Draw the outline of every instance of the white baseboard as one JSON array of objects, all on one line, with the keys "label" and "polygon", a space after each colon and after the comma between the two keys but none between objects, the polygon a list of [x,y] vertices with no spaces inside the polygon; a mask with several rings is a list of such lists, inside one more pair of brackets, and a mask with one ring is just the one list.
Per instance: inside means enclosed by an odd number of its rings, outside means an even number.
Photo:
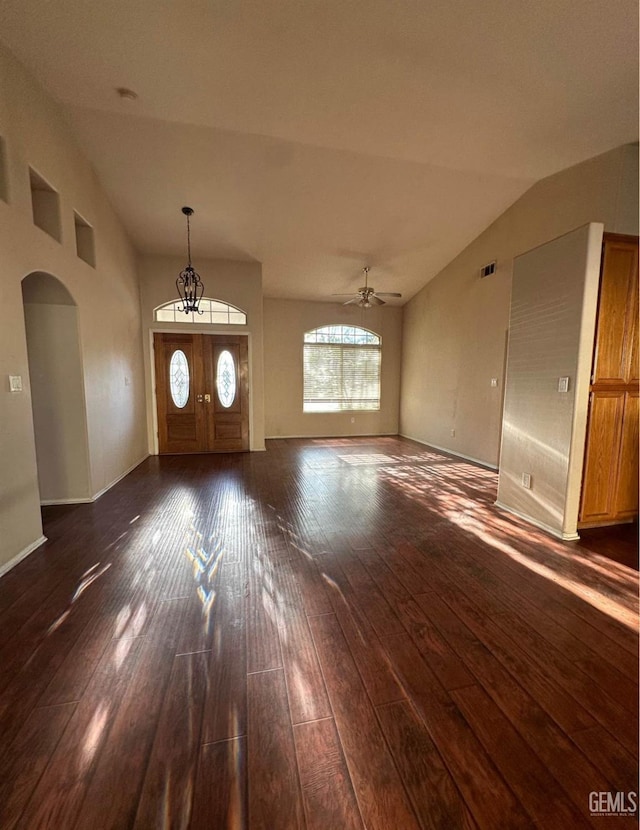
[{"label": "white baseboard", "polygon": [[507,506],[497,500],[494,504],[498,508],[518,517],[551,535],[554,537],[563,541],[574,541],[579,540],[580,536],[577,532],[573,533],[565,533],[554,528],[519,511]]},{"label": "white baseboard", "polygon": [[497,472],[499,468],[497,466],[471,456],[466,455],[455,451],[449,448],[430,443],[406,434],[400,433],[401,437],[414,441],[423,445],[474,463]]},{"label": "white baseboard", "polygon": [[51,499],[41,500],[40,503],[41,506],[56,506],[60,505],[81,504],[86,504],[91,503],[95,500],[87,496],[86,498],[58,499]]},{"label": "white baseboard", "polygon": [[324,438],[329,439],[343,439],[350,438],[373,437],[392,437],[397,436],[398,433],[356,433],[352,434],[345,434],[341,435],[337,434],[331,435],[324,434],[302,435],[281,435],[265,436],[265,440],[292,439],[320,439]]},{"label": "white baseboard", "polygon": [[43,535],[24,549],[9,561],[3,565],[0,565],[0,577],[1,577],[13,568],[21,561],[47,541],[47,538]]},{"label": "white baseboard", "polygon": [[89,501],[94,502],[98,500],[103,495],[131,472],[150,456],[148,452],[143,455],[143,456],[109,484],[96,493]]}]

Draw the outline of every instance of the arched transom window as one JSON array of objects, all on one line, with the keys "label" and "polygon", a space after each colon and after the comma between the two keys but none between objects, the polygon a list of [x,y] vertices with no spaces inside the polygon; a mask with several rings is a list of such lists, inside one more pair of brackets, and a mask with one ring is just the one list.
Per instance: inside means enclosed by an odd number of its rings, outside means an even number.
[{"label": "arched transom window", "polygon": [[333,325],[322,327],[306,332],[304,336],[304,395],[303,412],[332,412],[354,410],[380,410],[381,337],[373,332],[359,327],[343,325]]},{"label": "arched transom window", "polygon": [[158,322],[168,322],[191,323],[223,325],[247,325],[247,313],[236,307],[216,299],[204,298],[200,302],[200,313],[186,313],[179,310],[182,305],[180,300],[167,303],[155,309],[153,318]]}]

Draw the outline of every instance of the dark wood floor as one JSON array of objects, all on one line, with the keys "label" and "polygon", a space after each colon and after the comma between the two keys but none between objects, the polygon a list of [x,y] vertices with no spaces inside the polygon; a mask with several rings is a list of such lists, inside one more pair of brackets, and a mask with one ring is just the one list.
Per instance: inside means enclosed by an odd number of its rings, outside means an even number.
[{"label": "dark wood floor", "polygon": [[591,793],[637,791],[638,698],[637,573],[591,548],[556,541],[495,509],[496,474],[404,439],[269,441],[266,454],[150,458],[93,505],[45,510],[47,543],[0,581],[0,826],[54,830],[122,828],[308,828],[312,830],[442,828],[622,828],[636,824],[628,817],[593,817]]}]

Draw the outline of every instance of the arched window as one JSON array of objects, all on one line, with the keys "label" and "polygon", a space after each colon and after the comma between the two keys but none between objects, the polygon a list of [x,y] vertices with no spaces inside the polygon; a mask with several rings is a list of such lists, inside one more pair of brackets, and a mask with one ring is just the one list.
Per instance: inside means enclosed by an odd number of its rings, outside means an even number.
[{"label": "arched window", "polygon": [[203,298],[200,302],[200,313],[186,313],[178,310],[183,305],[180,300],[167,303],[155,309],[153,318],[157,322],[171,322],[228,325],[246,325],[247,321],[246,313],[234,306],[215,299]]},{"label": "arched window", "polygon": [[333,325],[322,327],[306,332],[304,336],[304,391],[303,412],[332,412],[354,410],[380,410],[380,400],[381,338],[373,332],[359,327],[343,325]]}]

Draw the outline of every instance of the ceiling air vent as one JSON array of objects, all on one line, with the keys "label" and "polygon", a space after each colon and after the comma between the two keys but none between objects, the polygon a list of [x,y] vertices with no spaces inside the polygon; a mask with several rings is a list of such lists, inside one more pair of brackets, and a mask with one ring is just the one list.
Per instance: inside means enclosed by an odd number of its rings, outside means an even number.
[{"label": "ceiling air vent", "polygon": [[480,278],[484,278],[489,276],[495,273],[496,267],[496,262],[495,260],[480,268]]}]

